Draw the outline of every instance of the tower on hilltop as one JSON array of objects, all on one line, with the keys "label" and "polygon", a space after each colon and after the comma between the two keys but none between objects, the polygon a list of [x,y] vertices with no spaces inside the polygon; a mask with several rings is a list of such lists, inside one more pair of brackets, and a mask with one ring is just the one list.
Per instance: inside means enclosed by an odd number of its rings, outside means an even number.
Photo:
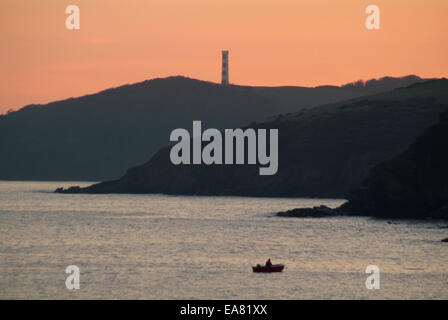
[{"label": "tower on hilltop", "polygon": [[228,54],[229,54],[228,50],[223,50],[222,53],[222,77],[221,84],[226,85],[230,84],[229,83],[229,71],[228,58]]}]

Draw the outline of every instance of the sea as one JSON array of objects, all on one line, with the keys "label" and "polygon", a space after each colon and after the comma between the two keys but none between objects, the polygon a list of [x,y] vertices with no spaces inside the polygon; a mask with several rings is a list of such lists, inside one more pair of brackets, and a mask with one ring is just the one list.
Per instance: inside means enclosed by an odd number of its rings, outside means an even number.
[{"label": "sea", "polygon": [[[337,208],[345,199],[271,198],[113,194],[53,194],[56,187],[85,186],[91,182],[54,182],[0,181],[0,299],[299,299],[448,299],[448,244],[440,241],[448,236],[448,222],[433,220],[424,221],[379,219],[363,217],[293,218],[275,216],[275,212],[296,208],[323,205]],[[252,266],[264,263],[269,257],[274,264],[285,264],[282,273],[252,273]],[[68,266],[76,266],[79,271],[79,289],[69,287],[67,278],[74,276]],[[368,266],[374,266],[376,286],[372,288],[372,275]]]}]

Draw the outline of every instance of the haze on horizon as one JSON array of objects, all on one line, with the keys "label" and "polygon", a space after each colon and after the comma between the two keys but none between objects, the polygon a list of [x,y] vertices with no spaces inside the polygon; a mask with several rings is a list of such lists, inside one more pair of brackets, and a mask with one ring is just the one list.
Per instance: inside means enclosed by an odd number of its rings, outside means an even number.
[{"label": "haze on horizon", "polygon": [[[153,78],[180,75],[215,82],[220,82],[221,49],[230,49],[230,82],[235,84],[275,86],[284,85],[314,86],[325,84],[339,85],[361,79],[414,74],[424,78],[448,76],[448,43],[444,37],[448,27],[448,2],[440,0],[368,0],[303,0],[214,0],[169,0],[159,1],[137,0],[69,0],[54,1],[0,0],[0,35],[2,42],[0,49],[0,114],[33,103],[43,103],[96,92],[108,88]],[[367,30],[365,26],[365,7],[375,3],[381,10],[381,30]],[[72,3],[80,7],[81,30],[66,30],[65,25],[65,8]]]}]

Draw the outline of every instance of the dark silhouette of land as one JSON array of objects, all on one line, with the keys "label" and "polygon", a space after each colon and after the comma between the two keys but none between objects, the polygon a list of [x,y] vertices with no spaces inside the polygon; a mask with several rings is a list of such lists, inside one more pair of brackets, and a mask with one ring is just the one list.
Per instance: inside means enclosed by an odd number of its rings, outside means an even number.
[{"label": "dark silhouette of land", "polygon": [[349,201],[339,209],[343,212],[354,215],[369,215],[389,217],[403,217],[416,218],[427,217],[448,219],[448,108],[440,117],[440,122],[429,128],[413,142],[407,150],[390,160],[378,164],[372,169],[360,188],[348,196]]},{"label": "dark silhouette of land", "polygon": [[[203,125],[220,129],[242,126],[254,121],[260,121],[275,115],[295,112],[306,109],[302,125],[282,123],[282,130],[289,136],[288,130],[296,130],[297,139],[293,140],[301,151],[310,152],[308,145],[317,139],[321,133],[313,134],[305,123],[310,110],[316,106],[354,98],[423,81],[414,75],[402,78],[386,78],[364,82],[357,82],[340,87],[322,86],[314,88],[296,87],[273,87],[223,86],[213,83],[180,77],[151,80],[107,90],[95,94],[42,105],[32,105],[0,117],[0,179],[33,180],[83,180],[92,181],[114,179],[122,176],[126,169],[146,161],[168,143],[170,131],[178,127],[189,128],[193,120],[202,120]],[[192,187],[190,193],[229,193],[228,189],[236,182],[234,194],[272,194],[272,188],[259,181],[252,181],[259,185],[260,191],[247,191],[247,187],[230,177],[230,183],[227,187],[219,181],[219,189],[213,189],[206,184],[200,188],[187,181],[186,188]],[[308,171],[307,166],[303,164],[304,171],[298,172],[303,182],[298,184],[298,191],[288,195],[307,194],[320,194],[321,187],[313,182],[313,171]],[[162,192],[183,193],[189,191],[164,186],[162,174],[156,174],[157,178],[151,190]],[[432,121],[432,116],[425,115],[417,128]],[[377,155],[367,157],[362,163],[371,163],[370,159],[379,160]],[[300,185],[310,182],[309,192],[305,192]],[[277,194],[285,194],[290,185],[285,185]],[[335,194],[325,189],[321,194]],[[356,169],[351,175],[361,175]],[[319,154],[331,153],[331,149]],[[285,162],[282,167],[288,170]],[[325,145],[316,147],[324,149]],[[267,192],[262,191],[267,186]],[[337,178],[334,183],[341,181]]]},{"label": "dark silhouette of land", "polygon": [[442,79],[413,84],[407,87],[369,96],[299,111],[291,114],[278,116],[268,121],[253,123],[249,127],[258,128],[279,128],[279,169],[277,174],[272,176],[259,176],[258,165],[194,165],[172,165],[169,158],[169,147],[163,148],[146,163],[129,169],[123,177],[117,180],[96,184],[86,188],[74,188],[57,192],[112,193],[155,193],[178,194],[303,197],[344,197],[350,192],[360,187],[371,167],[380,162],[392,158],[403,151],[428,127],[437,123],[439,116],[448,106],[448,80]]},{"label": "dark silhouette of land", "polygon": [[[285,212],[278,213],[279,216],[300,217],[319,217],[341,215],[372,216],[386,218],[429,218],[448,219],[448,108],[440,117],[440,121],[426,130],[419,136],[415,140],[408,149],[392,159],[379,163],[373,167],[359,189],[349,194],[348,201],[334,211],[324,206],[312,208],[295,209]],[[448,238],[441,241],[447,242]]]}]

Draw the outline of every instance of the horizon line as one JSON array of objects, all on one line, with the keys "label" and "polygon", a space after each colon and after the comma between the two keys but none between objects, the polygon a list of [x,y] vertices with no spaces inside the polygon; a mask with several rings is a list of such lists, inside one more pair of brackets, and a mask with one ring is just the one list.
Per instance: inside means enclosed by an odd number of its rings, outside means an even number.
[{"label": "horizon line", "polygon": [[[219,86],[223,86],[221,82],[217,82],[209,80],[204,80],[184,75],[179,74],[177,75],[172,75],[161,77],[156,77],[134,82],[126,83],[113,86],[96,91],[54,100],[43,102],[31,102],[20,107],[10,108],[2,113],[0,111],[0,115],[6,115],[10,113],[15,112],[27,107],[34,106],[41,106],[73,99],[77,99],[99,94],[106,91],[115,90],[123,87],[141,84],[149,81],[170,79],[175,78],[180,78],[213,84]],[[401,76],[394,76],[388,75],[375,78],[363,79],[358,79],[350,82],[346,82],[338,85],[334,84],[323,84],[315,86],[295,85],[250,85],[238,84],[230,82],[227,86],[252,87],[265,88],[283,88],[287,87],[292,88],[305,88],[334,87],[338,87],[340,88],[352,84],[361,83],[365,85],[370,81],[377,81],[388,78],[395,79],[402,79],[410,77],[415,77],[424,80],[431,80],[446,79],[446,77],[434,77],[424,78],[414,74],[408,74]]]}]

